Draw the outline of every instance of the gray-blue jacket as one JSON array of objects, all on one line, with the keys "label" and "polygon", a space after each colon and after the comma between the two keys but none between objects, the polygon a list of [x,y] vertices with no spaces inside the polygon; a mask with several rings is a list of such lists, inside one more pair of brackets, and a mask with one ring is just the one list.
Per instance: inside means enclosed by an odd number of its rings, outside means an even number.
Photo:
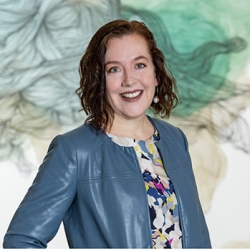
[{"label": "gray-blue jacket", "polygon": [[[32,185],[29,189],[13,218],[4,239],[4,248],[44,248],[57,232],[62,220],[70,248],[152,248],[152,240],[150,218],[145,187],[137,157],[133,147],[123,147],[116,144],[104,133],[95,129],[92,125],[84,125],[65,134],[55,137]],[[177,128],[164,121],[149,118],[159,133],[160,139],[156,144],[161,156],[167,173],[174,185],[179,206],[180,220],[183,236],[183,248],[211,248],[209,235],[203,212],[200,204],[188,149],[188,145],[185,135]]]}]

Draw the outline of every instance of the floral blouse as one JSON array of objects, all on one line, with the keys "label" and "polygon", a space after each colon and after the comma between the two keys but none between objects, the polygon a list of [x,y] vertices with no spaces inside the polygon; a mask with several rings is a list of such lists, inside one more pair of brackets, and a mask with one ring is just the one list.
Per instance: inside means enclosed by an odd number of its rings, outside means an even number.
[{"label": "floral blouse", "polygon": [[182,232],[180,227],[179,218],[178,205],[173,185],[166,173],[163,164],[156,146],[154,142],[160,139],[157,130],[152,137],[146,141],[131,139],[132,138],[117,137],[107,133],[107,134],[117,145],[128,147],[134,147],[137,155],[145,185],[148,201],[150,218],[151,220],[152,242],[153,248],[182,248]]}]

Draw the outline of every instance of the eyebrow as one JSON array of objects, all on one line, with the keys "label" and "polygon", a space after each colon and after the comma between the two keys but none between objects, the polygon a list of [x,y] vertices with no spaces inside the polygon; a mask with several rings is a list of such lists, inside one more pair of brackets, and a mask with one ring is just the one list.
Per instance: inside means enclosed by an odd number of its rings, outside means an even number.
[{"label": "eyebrow", "polygon": [[[132,61],[137,61],[143,59],[149,60],[148,59],[148,58],[144,56],[137,56],[139,57],[135,57]],[[109,64],[120,64],[119,61],[109,61],[105,63],[105,66]]]}]

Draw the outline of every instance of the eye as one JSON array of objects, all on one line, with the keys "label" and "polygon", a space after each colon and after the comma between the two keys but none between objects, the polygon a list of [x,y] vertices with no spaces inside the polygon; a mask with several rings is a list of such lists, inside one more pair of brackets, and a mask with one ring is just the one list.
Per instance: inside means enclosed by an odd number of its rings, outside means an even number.
[{"label": "eye", "polygon": [[112,68],[108,69],[108,73],[114,73],[119,72],[119,68],[117,67],[110,67]]},{"label": "eye", "polygon": [[145,67],[147,66],[143,63],[138,63],[137,65],[136,63],[136,68],[140,69]]}]

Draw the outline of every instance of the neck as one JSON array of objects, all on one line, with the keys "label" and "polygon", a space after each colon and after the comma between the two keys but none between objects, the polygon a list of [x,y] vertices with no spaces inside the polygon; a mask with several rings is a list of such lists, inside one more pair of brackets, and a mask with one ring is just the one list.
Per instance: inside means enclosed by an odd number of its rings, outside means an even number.
[{"label": "neck", "polygon": [[139,140],[146,140],[150,138],[153,134],[154,132],[154,128],[150,121],[148,119],[146,115],[145,116],[135,119],[125,120],[127,121],[121,120],[117,117],[116,116],[114,120],[111,128],[107,132],[111,134],[116,136],[121,137],[131,138]]}]

